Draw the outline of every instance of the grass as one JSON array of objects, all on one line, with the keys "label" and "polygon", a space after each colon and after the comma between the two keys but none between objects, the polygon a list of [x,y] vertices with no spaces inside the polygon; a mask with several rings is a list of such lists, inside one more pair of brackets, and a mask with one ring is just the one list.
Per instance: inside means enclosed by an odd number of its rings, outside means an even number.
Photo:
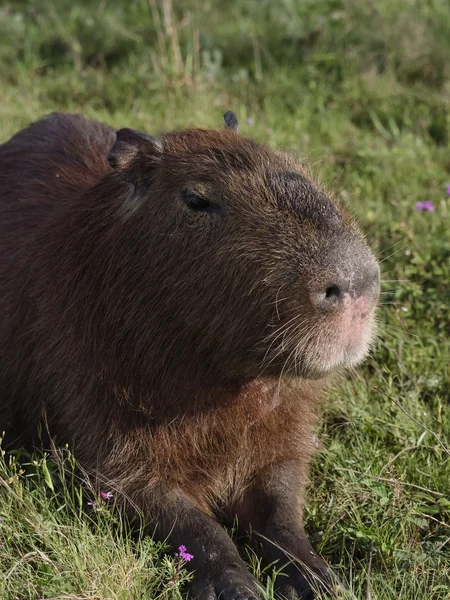
[{"label": "grass", "polygon": [[[0,140],[5,139],[29,122],[52,110],[75,111],[115,125],[140,128],[153,133],[188,126],[221,126],[222,113],[231,108],[237,113],[244,133],[291,152],[312,164],[318,177],[337,190],[361,222],[383,265],[383,293],[379,316],[381,337],[369,360],[331,392],[322,412],[321,445],[314,466],[306,515],[307,529],[318,551],[342,572],[358,600],[450,599],[450,500],[449,293],[450,275],[449,208],[450,158],[448,147],[450,128],[450,23],[447,0],[378,0],[369,4],[354,0],[265,0],[193,1],[147,0],[78,2],[33,0],[7,1],[0,6]],[[97,501],[94,509],[86,504],[93,499],[88,483],[78,476],[71,455],[54,460],[16,452],[3,456],[0,471],[0,599],[5,600],[49,598],[100,599],[181,598],[186,575],[174,556],[148,538],[135,538],[111,503]],[[248,559],[271,599],[271,579],[248,550]],[[435,212],[417,212],[415,203],[429,198],[436,207]]]}]

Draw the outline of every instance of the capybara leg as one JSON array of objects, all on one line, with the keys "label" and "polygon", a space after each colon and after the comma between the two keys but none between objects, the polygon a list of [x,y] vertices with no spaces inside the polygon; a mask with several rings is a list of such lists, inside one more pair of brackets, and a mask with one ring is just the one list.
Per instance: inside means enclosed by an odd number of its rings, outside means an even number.
[{"label": "capybara leg", "polygon": [[312,600],[315,596],[315,592],[321,594],[326,593],[333,597],[342,587],[340,581],[322,559],[317,556],[304,532],[292,523],[288,525],[286,521],[282,526],[279,521],[274,523],[270,523],[263,531],[264,538],[262,542],[264,558],[270,563],[277,561],[278,566],[284,566],[283,573],[288,576],[280,576],[277,581],[277,591],[280,596],[289,600],[300,598],[304,600]]},{"label": "capybara leg", "polygon": [[301,478],[305,479],[304,464],[288,463],[277,466],[260,476],[257,484],[249,490],[243,503],[241,515],[236,510],[238,519],[253,531],[255,542],[261,545],[263,557],[268,564],[276,563],[278,568],[284,566],[284,575],[280,575],[277,582],[279,593],[289,600],[300,597],[302,600],[314,598],[314,590],[332,594],[342,587],[337,577],[321,558],[315,553],[306,535],[302,525],[302,511],[303,507]]},{"label": "capybara leg", "polygon": [[149,527],[149,531],[155,531],[158,538],[169,542],[174,549],[185,546],[187,552],[194,557],[185,564],[187,569],[194,572],[194,577],[190,592],[192,599],[201,600],[250,600],[258,598],[256,582],[241,559],[234,544],[224,529],[218,522],[195,505],[188,497],[178,490],[166,491],[158,497],[153,492],[151,501],[148,506],[148,511],[155,516],[156,522],[153,528]]}]

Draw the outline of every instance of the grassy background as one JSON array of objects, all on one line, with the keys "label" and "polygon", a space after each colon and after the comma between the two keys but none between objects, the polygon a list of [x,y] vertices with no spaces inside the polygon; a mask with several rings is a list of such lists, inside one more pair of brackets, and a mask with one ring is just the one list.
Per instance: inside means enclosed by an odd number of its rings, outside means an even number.
[{"label": "grassy background", "polygon": [[[224,110],[235,110],[244,133],[308,159],[319,177],[338,191],[361,221],[371,243],[381,258],[384,283],[380,320],[381,339],[367,363],[332,392],[324,408],[320,448],[314,467],[306,518],[308,530],[317,549],[342,572],[356,597],[375,600],[450,599],[450,519],[449,286],[450,282],[449,197],[445,190],[450,181],[450,12],[448,0],[321,0],[178,0],[146,0],[75,2],[67,0],[14,0],[0,5],[0,140],[52,110],[76,111],[114,125],[141,128],[152,133],[188,126],[221,126]],[[55,462],[18,453],[4,456],[0,471],[0,599],[4,600],[51,598],[107,599],[180,598],[184,575],[177,561],[149,539],[134,539],[108,501],[87,506],[94,497],[75,470],[70,456]],[[270,584],[250,551],[248,557],[271,598]],[[417,212],[415,202],[431,199],[435,212]]]}]

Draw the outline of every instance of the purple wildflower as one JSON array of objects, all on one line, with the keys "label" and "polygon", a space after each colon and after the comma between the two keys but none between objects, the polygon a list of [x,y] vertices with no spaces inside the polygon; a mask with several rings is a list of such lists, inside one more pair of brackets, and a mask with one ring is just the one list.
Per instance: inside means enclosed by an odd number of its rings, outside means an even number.
[{"label": "purple wildflower", "polygon": [[449,196],[450,194],[450,184],[448,184],[446,188],[446,191]]},{"label": "purple wildflower", "polygon": [[96,504],[96,502],[94,501],[91,501],[87,502],[87,505],[90,506],[95,506]]},{"label": "purple wildflower", "polygon": [[100,494],[100,498],[104,500],[108,500],[113,498],[113,494],[110,491],[106,492],[101,491]]},{"label": "purple wildflower", "polygon": [[435,210],[435,206],[433,204],[430,200],[427,200],[423,202],[417,202],[416,205],[416,209],[419,211],[433,211]]},{"label": "purple wildflower", "polygon": [[194,557],[194,555],[187,553],[186,548],[184,545],[182,545],[178,548],[179,552],[175,554],[187,562],[191,561]]},{"label": "purple wildflower", "polygon": [[253,126],[255,122],[253,118],[252,117],[248,117],[250,118],[247,118],[246,122],[248,126],[252,127]]}]

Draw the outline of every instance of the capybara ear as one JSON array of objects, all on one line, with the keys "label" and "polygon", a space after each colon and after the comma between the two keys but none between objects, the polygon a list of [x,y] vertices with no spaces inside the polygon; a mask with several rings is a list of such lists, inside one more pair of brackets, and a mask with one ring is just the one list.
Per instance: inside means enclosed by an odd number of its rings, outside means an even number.
[{"label": "capybara ear", "polygon": [[132,170],[138,159],[142,159],[149,158],[149,163],[159,160],[163,149],[162,142],[158,139],[146,133],[127,128],[123,128],[118,131],[116,135],[116,140],[108,156],[108,161],[113,169],[120,172]]},{"label": "capybara ear", "polygon": [[231,111],[227,111],[224,115],[225,127],[226,129],[230,129],[236,132],[237,133],[239,129],[238,121],[236,115]]}]

